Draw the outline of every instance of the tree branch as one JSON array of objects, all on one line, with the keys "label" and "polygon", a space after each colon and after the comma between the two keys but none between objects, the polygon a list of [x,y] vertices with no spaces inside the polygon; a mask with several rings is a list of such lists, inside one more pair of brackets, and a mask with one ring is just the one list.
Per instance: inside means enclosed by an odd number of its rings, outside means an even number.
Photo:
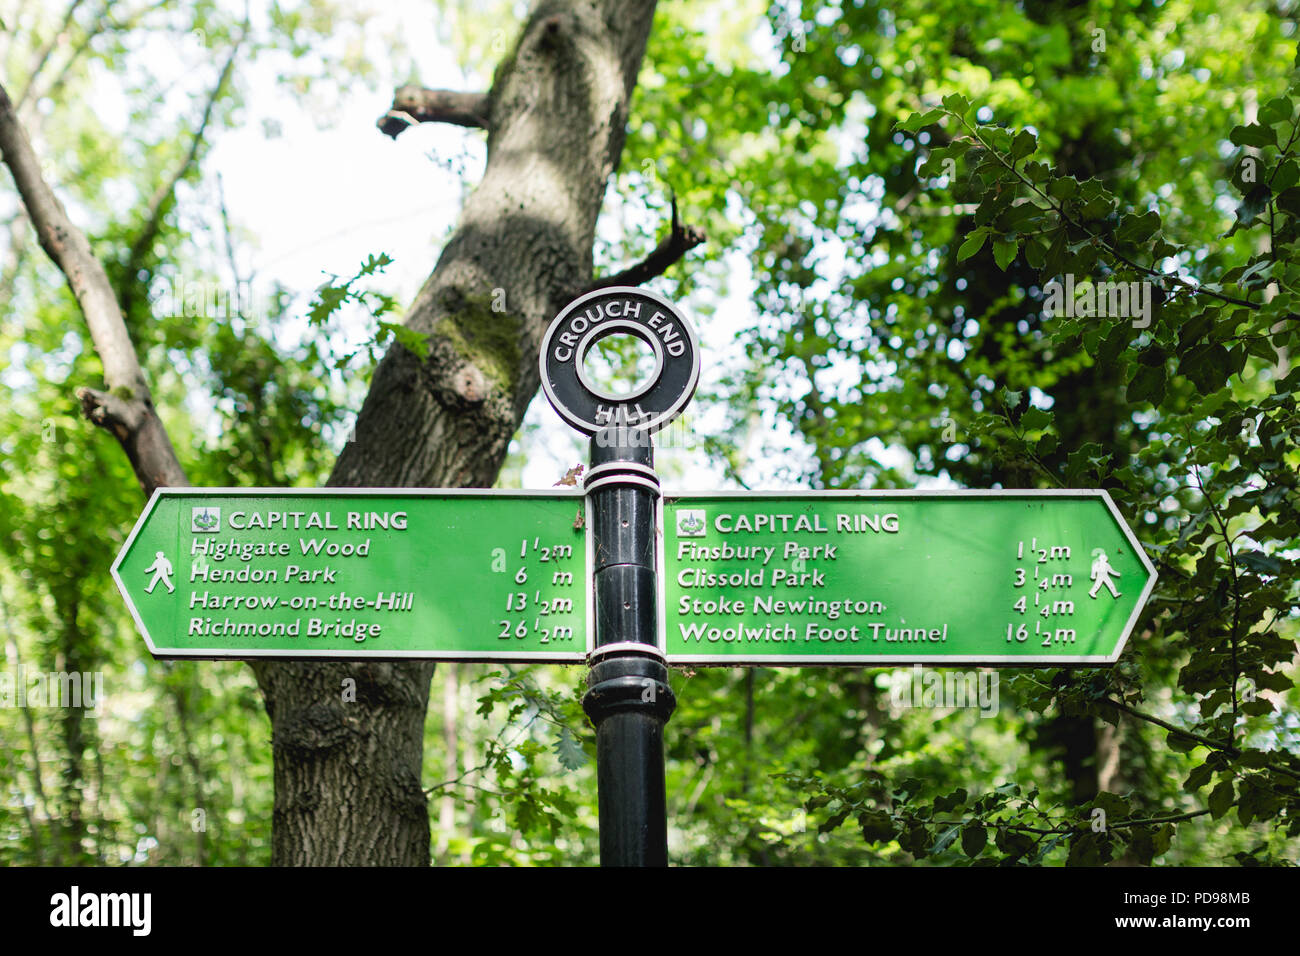
[{"label": "tree branch", "polygon": [[660,275],[692,249],[706,241],[707,237],[704,231],[697,227],[682,225],[679,220],[675,196],[671,203],[671,223],[670,232],[646,258],[639,263],[614,275],[597,280],[585,289],[581,294],[613,286],[636,286]]},{"label": "tree branch", "polygon": [[122,21],[116,23],[109,15],[114,0],[107,0],[91,28],[86,29],[85,35],[69,55],[46,89],[40,95],[57,101],[57,95],[69,78],[72,68],[98,36],[114,33],[122,33],[134,27],[149,13],[166,5],[171,0],[158,0],[134,12],[129,13]]},{"label": "tree branch", "polygon": [[490,128],[490,99],[488,94],[429,89],[414,85],[406,85],[396,89],[392,106],[376,123],[381,132],[395,139],[405,128],[427,122],[438,122],[485,130]]},{"label": "tree branch", "polygon": [[119,294],[123,313],[129,314],[137,281],[137,273],[161,228],[162,219],[174,198],[176,186],[194,164],[203,141],[217,101],[231,74],[240,47],[247,34],[248,26],[246,22],[239,38],[234,44],[209,95],[199,123],[192,137],[187,153],[169,178],[158,186],[149,202],[144,226],[130,248]]},{"label": "tree branch", "polygon": [[189,485],[152,401],[151,393],[133,347],[109,279],[82,232],[70,221],[64,208],[41,175],[39,163],[6,91],[0,84],[0,156],[10,170],[41,245],[65,277],[84,314],[110,390],[106,393],[83,388],[78,393],[91,420],[111,430],[121,443],[147,496],[159,485]]},{"label": "tree branch", "polygon": [[1109,242],[1066,213],[1063,202],[1052,197],[1026,176],[1022,170],[1016,169],[1014,162],[1010,163],[980,135],[977,129],[969,124],[961,114],[951,113],[965,127],[974,139],[1023,184],[1040,197],[1058,216],[1062,222],[1071,226],[1094,241],[1117,260],[1133,269],[1154,279],[1173,282],[1181,289],[1191,294],[1202,294],[1221,301],[1255,310],[1261,308],[1258,304],[1210,290],[1196,285],[1176,273],[1163,273],[1153,267],[1144,266],[1123,255]]},{"label": "tree branch", "polygon": [[19,97],[14,109],[20,112],[31,96],[36,85],[37,79],[60,40],[72,23],[77,9],[84,0],[72,0],[64,16],[60,26],[55,29],[44,46],[37,52],[29,70],[27,83]]},{"label": "tree branch", "polygon": [[[1232,757],[1239,756],[1242,751],[1231,741],[1219,741],[1176,726],[1153,716],[1137,710],[1119,701],[1107,697],[1101,698],[1101,702],[1111,705],[1120,711],[1138,719],[1149,722],[1174,734],[1201,744],[1210,749],[1220,751]],[[1273,762],[1264,762],[1262,769],[1270,769],[1300,781],[1300,772]]]}]

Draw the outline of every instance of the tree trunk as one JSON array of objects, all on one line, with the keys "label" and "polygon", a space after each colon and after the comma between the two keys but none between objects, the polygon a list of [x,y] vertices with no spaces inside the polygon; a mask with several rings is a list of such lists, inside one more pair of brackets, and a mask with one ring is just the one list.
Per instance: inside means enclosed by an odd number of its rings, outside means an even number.
[{"label": "tree trunk", "polygon": [[[430,336],[429,356],[423,361],[398,344],[379,363],[351,441],[337,462],[329,483],[336,487],[488,487],[494,482],[507,446],[539,384],[537,350],[547,322],[591,281],[594,230],[603,194],[621,153],[630,98],[649,32],[654,0],[543,3],[531,15],[512,54],[500,65],[488,98],[488,161],[482,181],[467,201],[458,227],[407,315],[406,326]],[[255,670],[273,726],[275,797],[273,864],[426,865],[431,851],[427,801],[421,785],[422,742],[433,664],[420,662],[337,664],[256,662]],[[348,679],[355,681],[355,703],[344,699]]]}]

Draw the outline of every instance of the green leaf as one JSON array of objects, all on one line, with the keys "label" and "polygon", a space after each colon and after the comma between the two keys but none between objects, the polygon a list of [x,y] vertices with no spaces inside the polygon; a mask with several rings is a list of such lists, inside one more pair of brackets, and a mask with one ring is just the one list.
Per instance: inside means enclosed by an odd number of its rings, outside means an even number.
[{"label": "green leaf", "polygon": [[1087,831],[1083,831],[1074,834],[1067,859],[1067,866],[1096,866],[1107,861],[1103,855],[1103,834]]},{"label": "green leaf", "polygon": [[1149,238],[1156,230],[1160,228],[1161,222],[1159,214],[1154,211],[1149,211],[1141,215],[1129,214],[1123,216],[1116,231],[1116,239],[1121,242],[1142,242]]},{"label": "green leaf", "polygon": [[555,751],[562,766],[569,770],[577,770],[588,762],[588,756],[581,744],[566,727],[562,727],[554,747]]},{"label": "green leaf", "polygon": [[985,227],[979,227],[971,232],[959,248],[957,258],[959,262],[964,261],[978,253],[983,246],[989,234],[989,230]]},{"label": "green leaf", "polygon": [[1048,194],[1052,197],[1061,200],[1065,200],[1071,198],[1078,192],[1079,186],[1078,182],[1074,177],[1066,176],[1052,180],[1048,187]]},{"label": "green leaf", "polygon": [[1278,558],[1260,551],[1251,550],[1241,552],[1236,555],[1237,562],[1247,568],[1258,573],[1274,576],[1281,573],[1283,565]]},{"label": "green leaf", "polygon": [[1286,190],[1300,182],[1300,167],[1294,159],[1286,158],[1276,168],[1269,181],[1269,185],[1275,194]]},{"label": "green leaf", "polygon": [[1023,175],[1032,183],[1041,183],[1047,180],[1050,173],[1050,168],[1047,164],[1040,162],[1030,162],[1023,165],[1022,170]]},{"label": "green leaf", "polygon": [[962,848],[966,855],[972,858],[978,855],[984,848],[987,843],[987,832],[982,823],[972,822],[962,830],[961,838]]},{"label": "green leaf", "polygon": [[1277,208],[1294,217],[1300,218],[1300,189],[1294,186],[1276,194],[1275,202]]},{"label": "green leaf", "polygon": [[[990,149],[996,153],[1010,153],[1012,146],[1012,135],[1007,129],[997,126],[987,126],[982,129],[982,134]],[[1000,163],[992,159],[989,164],[989,169],[999,178],[1011,179],[1014,175]]]},{"label": "green leaf", "polygon": [[1032,268],[1042,271],[1045,265],[1047,245],[1036,237],[1025,241],[1024,252],[1026,261]]},{"label": "green leaf", "polygon": [[1225,370],[1228,363],[1228,352],[1221,344],[1211,342],[1197,347],[1184,355],[1180,361],[1178,368],[1178,374],[1187,378],[1204,394],[1215,390],[1223,384]]},{"label": "green leaf", "polygon": [[1182,788],[1188,792],[1195,792],[1209,783],[1213,774],[1213,768],[1206,764],[1201,764],[1192,770],[1189,774]]},{"label": "green leaf", "polygon": [[936,813],[947,813],[963,805],[966,801],[968,797],[968,791],[963,788],[959,788],[952,793],[945,796],[936,797],[934,801],[934,808]]},{"label": "green leaf", "polygon": [[925,161],[918,169],[918,175],[928,178],[935,178],[949,174],[951,169],[955,175],[955,161],[965,154],[969,148],[969,143],[965,141],[957,141],[945,146],[931,150]]},{"label": "green leaf", "polygon": [[888,813],[880,810],[871,810],[858,814],[858,820],[864,842],[871,843],[888,842],[895,838],[897,831],[893,822]]},{"label": "green leaf", "polygon": [[896,129],[907,132],[914,132],[940,121],[945,114],[942,109],[932,109],[924,112],[917,112],[912,114],[905,120],[897,125]]},{"label": "green leaf", "polygon": [[1261,107],[1258,114],[1258,121],[1263,125],[1271,125],[1277,123],[1289,121],[1292,117],[1294,110],[1291,100],[1287,96],[1283,95],[1272,98]]},{"label": "green leaf", "polygon": [[1277,145],[1276,134],[1272,127],[1253,123],[1245,125],[1234,126],[1229,135],[1229,139],[1234,145],[1260,147]]},{"label": "green leaf", "polygon": [[1234,799],[1234,790],[1232,780],[1221,780],[1211,792],[1208,798],[1208,806],[1214,819],[1218,819],[1225,815],[1231,807]]},{"label": "green leaf", "polygon": [[993,247],[993,253],[995,262],[1000,269],[1005,271],[1007,267],[1015,258],[1018,251],[1019,243],[1015,239],[999,239],[994,240]]},{"label": "green leaf", "polygon": [[1019,425],[1026,430],[1039,430],[1047,428],[1052,424],[1053,418],[1052,413],[1036,407],[1031,407],[1024,412],[1020,419]]},{"label": "green leaf", "polygon": [[940,853],[953,843],[962,830],[962,824],[956,824],[951,826],[938,838],[930,849],[930,854],[934,855]]},{"label": "green leaf", "polygon": [[1231,228],[1224,234],[1224,238],[1232,236],[1240,229],[1250,227],[1268,207],[1271,195],[1267,185],[1261,184],[1245,195],[1235,210],[1236,220]]},{"label": "green leaf", "polygon": [[1027,130],[1021,130],[1016,135],[1011,145],[1010,154],[1013,162],[1031,154],[1037,149],[1037,140],[1034,134]]},{"label": "green leaf", "polygon": [[970,104],[968,100],[960,94],[952,93],[943,97],[942,102],[944,107],[951,112],[959,116],[964,116],[970,108]]},{"label": "green leaf", "polygon": [[841,804],[826,820],[819,824],[818,829],[818,833],[828,833],[838,828],[848,816],[852,808],[846,804]]},{"label": "green leaf", "polygon": [[1062,276],[1066,271],[1066,260],[1068,253],[1068,243],[1066,238],[1065,229],[1056,230],[1046,254],[1043,267],[1046,274],[1050,276]]},{"label": "green leaf", "polygon": [[1153,405],[1159,405],[1164,398],[1167,382],[1166,367],[1162,364],[1154,366],[1140,365],[1127,386],[1127,399],[1132,403],[1149,402]]}]

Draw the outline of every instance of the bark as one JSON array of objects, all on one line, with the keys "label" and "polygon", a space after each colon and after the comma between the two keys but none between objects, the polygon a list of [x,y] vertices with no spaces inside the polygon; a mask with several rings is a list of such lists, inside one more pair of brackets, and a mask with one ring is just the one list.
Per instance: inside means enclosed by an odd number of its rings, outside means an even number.
[{"label": "bark", "polygon": [[65,210],[42,177],[38,161],[5,89],[0,85],[0,155],[9,168],[42,247],[64,275],[86,319],[97,354],[101,359],[108,391],[80,388],[77,392],[88,418],[115,434],[126,454],[147,497],[159,486],[189,484],[152,401],[152,395],[138,361],[109,278],[93,252],[84,234],[70,221]]},{"label": "bark", "polygon": [[[457,228],[407,315],[406,326],[431,337],[425,361],[394,345],[380,362],[357,421],[354,440],[345,447],[328,483],[336,487],[487,487],[493,485],[510,440],[539,384],[537,353],[546,324],[575,294],[592,282],[592,243],[601,200],[621,152],[629,103],[650,28],[654,2],[544,3],[529,17],[513,53],[501,64],[488,98],[488,159],[483,179],[467,201]],[[361,665],[259,662],[254,666],[273,725],[276,794],[273,863],[427,865],[430,853],[428,805],[420,783],[423,736],[433,664],[423,662]],[[356,680],[357,703],[342,701],[343,680]]]},{"label": "bark", "polygon": [[[354,433],[328,483],[338,487],[490,487],[539,382],[536,353],[546,324],[572,297],[592,283],[592,243],[602,196],[621,153],[629,103],[653,17],[654,1],[547,2],[536,7],[485,99],[473,104],[489,131],[487,167],[433,273],[407,314],[406,325],[430,336],[430,355],[422,361],[399,345],[391,348],[377,368]],[[273,864],[426,865],[430,850],[428,807],[420,782],[424,727],[432,663],[314,663],[258,661],[253,666],[272,723],[275,789]],[[147,496],[158,486],[189,484],[156,411],[108,277],[46,184],[7,96],[0,87],[0,146],[43,247],[63,272],[84,312],[109,389],[78,389],[85,413],[120,441]],[[665,268],[673,257],[659,254],[645,278]]]},{"label": "bark", "polygon": [[446,123],[474,128],[488,128],[491,101],[488,94],[430,89],[409,85],[397,89],[391,108],[376,123],[381,132],[395,139],[403,131],[409,127],[426,122]]}]

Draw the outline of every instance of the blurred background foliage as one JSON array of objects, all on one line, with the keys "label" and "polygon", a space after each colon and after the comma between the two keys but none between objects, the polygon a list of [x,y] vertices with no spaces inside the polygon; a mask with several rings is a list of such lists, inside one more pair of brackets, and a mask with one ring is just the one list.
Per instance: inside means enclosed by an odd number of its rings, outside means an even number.
[{"label": "blurred background foliage", "polygon": [[[1107,487],[1160,568],[1161,582],[1119,665],[1102,671],[1002,671],[997,712],[900,707],[889,690],[909,673],[866,668],[678,669],[672,681],[680,704],[667,729],[671,859],[681,864],[1277,864],[1297,861],[1300,725],[1295,684],[1300,552],[1295,351],[1297,344],[1296,2],[962,2],[725,3],[661,2],[596,248],[598,273],[635,259],[657,240],[672,202],[711,239],[653,285],[735,340],[697,400],[699,424],[665,470],[711,466],[733,487]],[[267,68],[321,124],[358,85],[386,103],[389,82],[421,81],[396,37],[390,62],[376,63],[355,39],[368,28],[363,6],[319,1],[231,10],[217,3],[0,3],[2,79],[65,202],[110,270],[167,426],[195,485],[321,485],[401,309],[386,292],[383,249],[348,276],[249,300],[242,228],[226,214],[220,179],[205,161],[211,143],[245,123],[254,67]],[[152,661],[107,573],[144,502],[113,439],[81,420],[73,389],[100,377],[76,304],[39,248],[9,186],[0,192],[0,357],[0,608],[7,670],[104,672],[103,713],[39,707],[0,707],[0,860],[7,864],[266,864],[272,805],[269,727],[252,675],[239,663]],[[593,735],[580,709],[580,668],[439,665],[427,722],[425,764],[436,864],[556,864],[597,860]],[[521,9],[445,2],[426,8],[466,76],[485,83],[513,40]],[[1151,283],[1155,319],[1046,317],[1045,284],[1060,275]],[[106,71],[122,80],[133,132],[118,137],[78,104]],[[533,420],[521,431],[499,483],[514,487],[546,438]]]}]

